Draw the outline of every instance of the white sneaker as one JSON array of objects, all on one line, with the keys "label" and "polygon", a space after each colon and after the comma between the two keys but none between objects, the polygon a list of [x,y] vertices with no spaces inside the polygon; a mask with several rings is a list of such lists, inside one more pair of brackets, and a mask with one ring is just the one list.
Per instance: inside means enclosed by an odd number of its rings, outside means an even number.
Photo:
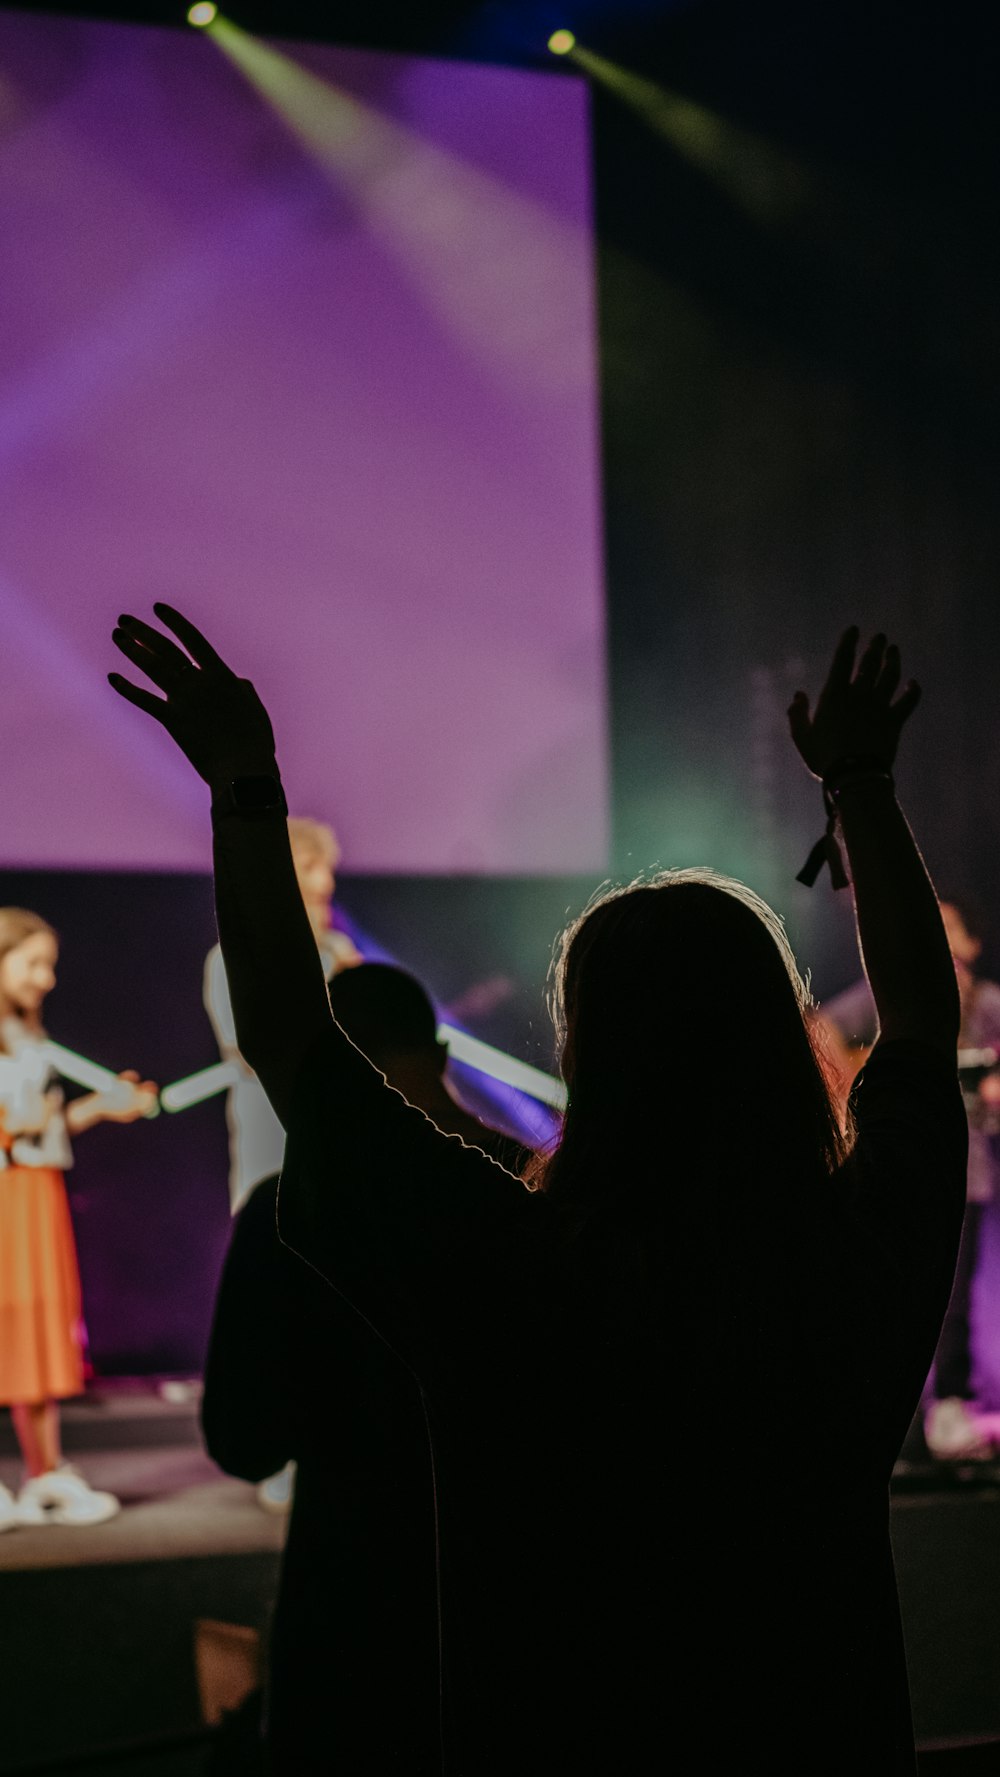
[{"label": "white sneaker", "polygon": [[963,1461],[990,1461],[994,1454],[992,1442],[968,1402],[960,1397],[947,1397],[932,1402],[925,1417],[924,1426],[925,1443],[932,1456],[940,1460]]},{"label": "white sneaker", "polygon": [[257,1491],[258,1501],[262,1508],[273,1514],[280,1515],[290,1512],[294,1496],[295,1463],[290,1461],[280,1472],[258,1484]]},{"label": "white sneaker", "polygon": [[83,1526],[99,1524],[115,1516],[121,1509],[119,1500],[113,1494],[92,1489],[82,1476],[68,1464],[25,1482],[17,1503],[21,1525],[36,1526],[48,1524]]},{"label": "white sneaker", "polygon": [[0,1533],[13,1528],[20,1523],[17,1500],[15,1496],[0,1482]]}]

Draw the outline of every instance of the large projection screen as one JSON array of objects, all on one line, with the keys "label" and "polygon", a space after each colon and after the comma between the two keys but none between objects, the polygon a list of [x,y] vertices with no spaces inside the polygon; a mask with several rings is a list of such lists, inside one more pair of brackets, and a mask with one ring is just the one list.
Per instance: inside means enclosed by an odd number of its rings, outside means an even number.
[{"label": "large projection screen", "polygon": [[349,869],[378,873],[590,873],[607,865],[607,762],[593,249],[586,88],[576,78],[298,44],[220,43],[202,32],[0,13],[0,229],[3,241],[0,346],[0,629],[4,650],[2,867],[197,870],[210,864],[204,791],[167,739],[107,688],[114,618],[164,597],[187,612],[265,696],[293,809],[334,821]]}]

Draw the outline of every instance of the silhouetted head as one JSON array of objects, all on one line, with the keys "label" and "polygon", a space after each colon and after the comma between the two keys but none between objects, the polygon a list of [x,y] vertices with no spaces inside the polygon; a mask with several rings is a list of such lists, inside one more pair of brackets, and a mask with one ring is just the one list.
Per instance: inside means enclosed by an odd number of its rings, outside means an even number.
[{"label": "silhouetted head", "polygon": [[565,932],[554,963],[553,1009],[569,1103],[560,1147],[536,1166],[533,1181],[547,1191],[603,1199],[662,1192],[664,1173],[686,1166],[724,1191],[736,1188],[752,1163],[813,1176],[833,1170],[846,1152],[804,1015],[811,1002],[778,916],[746,886],[708,870],[678,870],[603,893]]},{"label": "silhouetted head", "polygon": [[330,983],[331,1006],[338,1023],[362,1052],[382,1071],[391,1075],[393,1060],[420,1056],[441,1073],[447,1058],[447,1046],[438,1042],[436,1010],[420,981],[399,967],[372,961],[336,974]]}]

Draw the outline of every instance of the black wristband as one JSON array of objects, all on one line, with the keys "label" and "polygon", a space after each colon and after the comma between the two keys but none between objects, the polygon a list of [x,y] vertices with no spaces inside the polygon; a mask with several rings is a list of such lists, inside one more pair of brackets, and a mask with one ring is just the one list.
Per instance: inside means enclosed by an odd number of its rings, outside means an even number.
[{"label": "black wristband", "polygon": [[811,888],[815,883],[825,863],[829,869],[832,887],[838,890],[849,886],[849,879],[837,836],[837,810],[833,792],[827,789],[824,781],[823,794],[828,819],[824,833],[811,849],[805,864],[796,876],[796,880]]},{"label": "black wristband", "polygon": [[881,778],[893,782],[891,768],[884,760],[875,755],[865,756],[844,756],[827,769],[822,778],[824,794],[835,798],[847,783],[863,778]]},{"label": "black wristband", "polygon": [[288,809],[280,779],[276,774],[238,776],[214,792],[211,808],[213,823],[234,815],[252,819],[261,819],[278,813],[287,819]]},{"label": "black wristband", "polygon": [[870,780],[885,781],[892,787],[894,783],[892,772],[884,760],[876,756],[846,756],[835,762],[823,775],[822,790],[827,819],[825,832],[812,848],[804,866],[795,879],[810,887],[814,885],[825,863],[829,869],[832,886],[837,890],[848,887],[850,881],[837,835],[838,799],[842,791],[854,784]]}]

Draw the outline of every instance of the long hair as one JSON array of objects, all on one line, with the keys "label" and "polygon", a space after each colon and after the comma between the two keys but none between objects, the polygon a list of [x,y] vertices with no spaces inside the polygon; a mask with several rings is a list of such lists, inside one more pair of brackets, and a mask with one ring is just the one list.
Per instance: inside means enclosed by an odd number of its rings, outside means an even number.
[{"label": "long hair", "polygon": [[[0,966],[8,954],[37,933],[46,933],[58,943],[58,936],[50,924],[36,913],[16,906],[0,907]],[[0,988],[0,1022],[7,1018],[20,1016]],[[0,1036],[0,1052],[4,1051],[2,1036]]]},{"label": "long hair", "polygon": [[561,1137],[555,1149],[534,1159],[525,1178],[533,1188],[592,1208],[608,1202],[648,1204],[663,1196],[665,1176],[679,1166],[716,1196],[735,1201],[757,1171],[793,1192],[835,1172],[850,1151],[850,1134],[838,1120],[809,1019],[812,1002],[778,915],[747,886],[705,868],[667,871],[601,892],[564,933],[554,956],[550,999],[569,1102]]}]

